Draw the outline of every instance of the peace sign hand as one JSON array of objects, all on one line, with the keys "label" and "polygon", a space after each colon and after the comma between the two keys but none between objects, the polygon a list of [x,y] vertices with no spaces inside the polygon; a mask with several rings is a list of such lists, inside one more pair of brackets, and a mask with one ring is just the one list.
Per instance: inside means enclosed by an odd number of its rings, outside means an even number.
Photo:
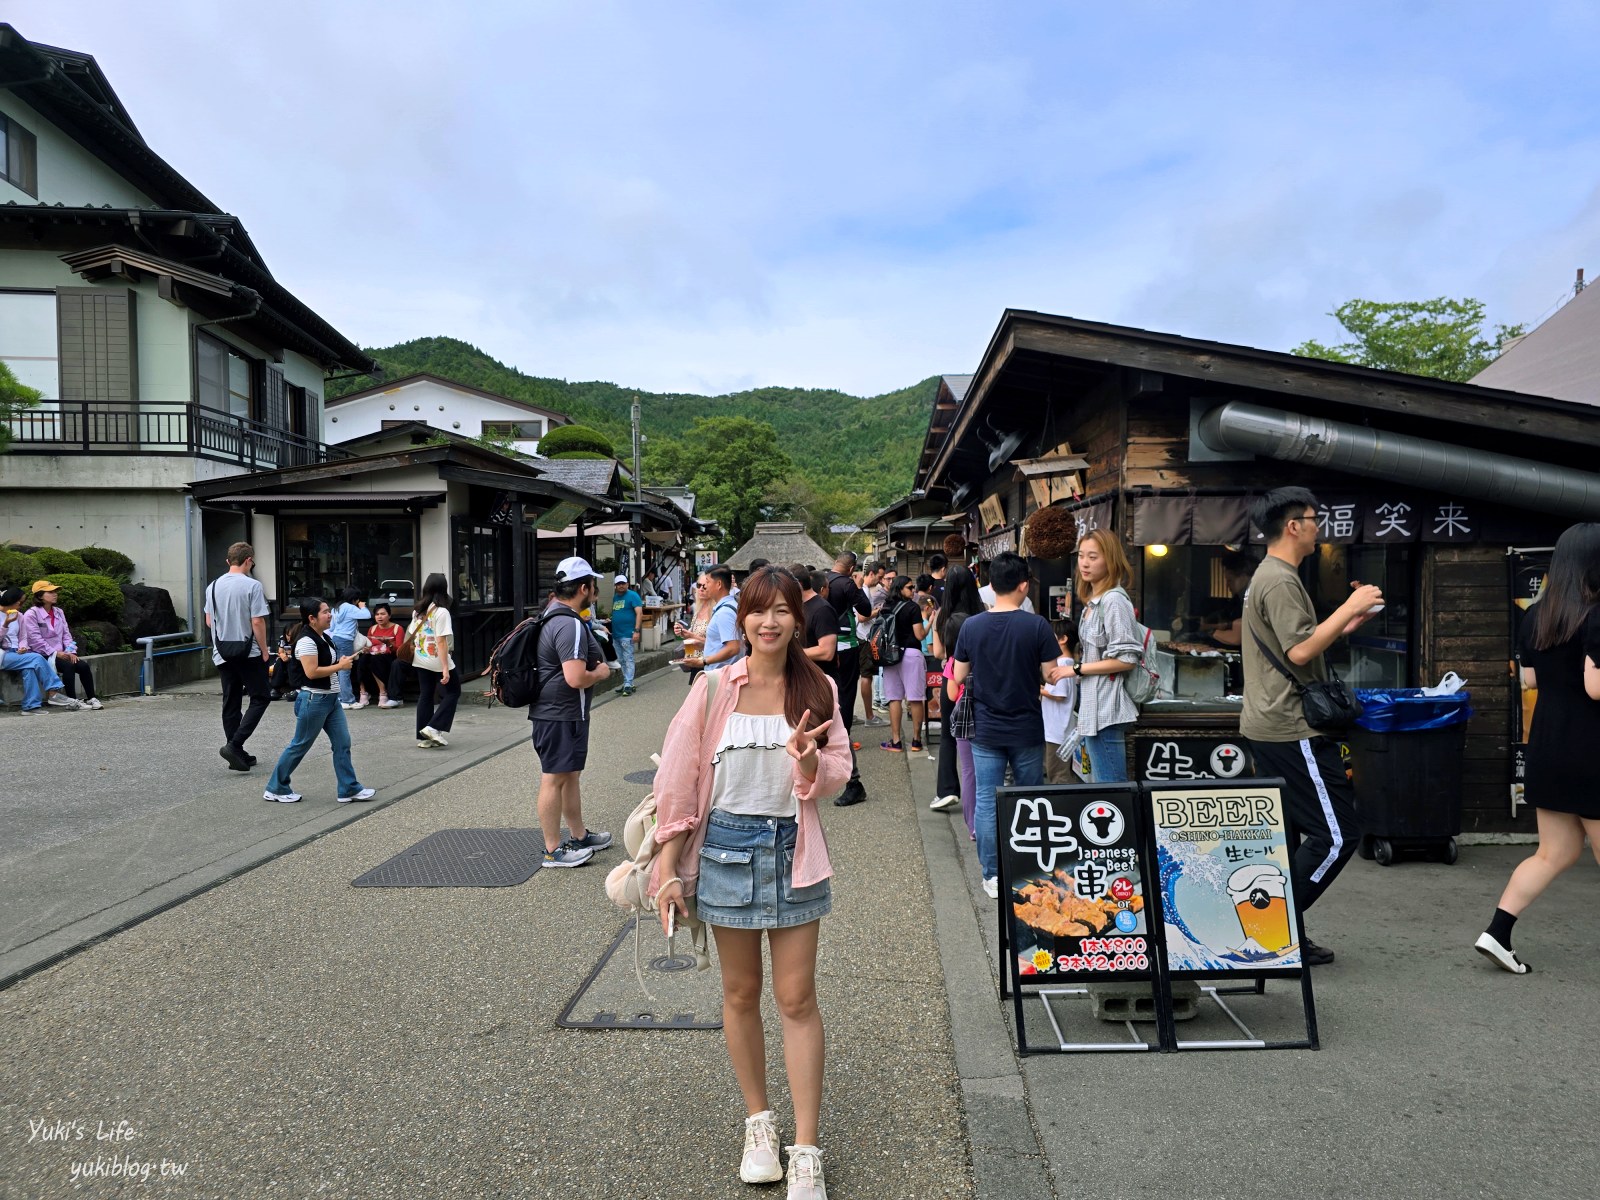
[{"label": "peace sign hand", "polygon": [[808,708],[803,714],[798,724],[785,746],[789,755],[804,767],[809,759],[814,759],[817,752],[817,735],[825,730],[831,722],[831,718],[823,721],[814,726],[809,726],[811,713]]}]

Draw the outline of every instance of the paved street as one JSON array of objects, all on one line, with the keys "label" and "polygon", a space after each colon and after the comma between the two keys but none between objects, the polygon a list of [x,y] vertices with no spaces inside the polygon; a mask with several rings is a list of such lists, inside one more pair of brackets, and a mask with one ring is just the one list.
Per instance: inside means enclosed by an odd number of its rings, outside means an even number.
[{"label": "paved street", "polygon": [[[602,894],[601,864],[502,889],[353,889],[351,879],[439,828],[531,826],[535,766],[517,714],[466,709],[459,773],[425,782],[398,801],[306,842],[0,992],[7,1037],[0,1049],[0,1196],[136,1195],[141,1185],[104,1177],[73,1187],[75,1162],[182,1163],[183,1177],[149,1184],[172,1196],[737,1196],[739,1097],[717,1033],[560,1030],[554,1022],[624,921]],[[994,924],[959,817],[930,812],[932,762],[864,751],[869,804],[823,813],[837,872],[835,914],[825,922],[819,984],[830,1044],[822,1136],[832,1197],[1239,1197],[1592,1195],[1600,1160],[1587,1116],[1600,1100],[1595,1049],[1582,1038],[1600,981],[1591,909],[1600,874],[1591,862],[1561,881],[1518,928],[1518,946],[1537,970],[1523,979],[1493,971],[1468,947],[1521,848],[1464,847],[1459,865],[1355,863],[1314,913],[1314,931],[1340,958],[1316,977],[1322,1051],[1018,1057],[995,983]],[[665,672],[598,706],[585,808],[595,825],[615,829],[646,788],[622,777],[646,767],[682,694],[682,676]],[[157,863],[167,810],[154,805],[78,841],[138,846]],[[285,815],[246,794],[255,781],[165,767],[194,794],[274,816]],[[7,850],[5,908],[42,928],[67,887],[33,902],[13,877],[19,854]],[[122,772],[144,783],[161,776],[152,738],[117,735]],[[1239,1007],[1262,1032],[1288,1028],[1296,1016],[1286,988]],[[382,718],[410,722],[402,713],[357,713],[359,766]],[[30,1141],[30,1122],[62,1122],[85,1141]],[[780,1055],[770,1062],[780,1122],[789,1126]],[[41,835],[13,794],[7,827]],[[301,790],[330,774],[326,761],[307,761]],[[326,796],[285,811],[297,818],[333,805]],[[133,1140],[96,1142],[100,1131],[132,1130]],[[57,759],[54,779],[72,778],[73,762]],[[372,752],[373,771],[401,756]],[[54,716],[29,727],[69,731]],[[502,735],[515,744],[486,758]]]}]

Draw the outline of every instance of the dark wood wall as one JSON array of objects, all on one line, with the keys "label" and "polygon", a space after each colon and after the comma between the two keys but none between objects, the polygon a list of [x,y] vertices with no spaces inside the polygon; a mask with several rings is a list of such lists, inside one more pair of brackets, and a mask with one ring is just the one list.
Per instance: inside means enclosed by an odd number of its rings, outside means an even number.
[{"label": "dark wood wall", "polygon": [[1510,709],[1512,700],[1510,595],[1504,546],[1486,545],[1427,547],[1422,570],[1423,615],[1418,669],[1423,680],[1432,684],[1452,669],[1468,682],[1474,714],[1467,731],[1463,796],[1463,832],[1531,831],[1535,826],[1531,811],[1513,822],[1510,815]]}]

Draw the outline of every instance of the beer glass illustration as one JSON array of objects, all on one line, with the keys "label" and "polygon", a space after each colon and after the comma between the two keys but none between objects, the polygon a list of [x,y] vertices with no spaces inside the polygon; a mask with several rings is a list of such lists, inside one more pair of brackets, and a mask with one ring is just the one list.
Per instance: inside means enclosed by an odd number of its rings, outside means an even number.
[{"label": "beer glass illustration", "polygon": [[1239,868],[1229,878],[1227,886],[1244,934],[1267,952],[1277,954],[1289,947],[1292,941],[1286,898],[1286,881],[1282,869],[1272,864],[1264,863]]}]

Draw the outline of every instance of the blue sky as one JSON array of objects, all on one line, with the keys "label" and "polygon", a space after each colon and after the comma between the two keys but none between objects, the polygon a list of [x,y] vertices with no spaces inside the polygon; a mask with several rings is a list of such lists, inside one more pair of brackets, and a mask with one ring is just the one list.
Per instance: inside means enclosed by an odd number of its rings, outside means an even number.
[{"label": "blue sky", "polygon": [[95,54],[152,147],[246,225],[278,278],[362,345],[449,333],[531,373],[673,391],[721,391],[773,383],[881,392],[935,373],[972,371],[1004,307],[1025,308],[1275,349],[1340,335],[1327,313],[1343,300],[1478,296],[1495,322],[1535,322],[1567,294],[1577,266],[1600,275],[1600,3],[1369,3],[840,3],[782,0],[542,3],[518,0],[426,5],[405,2],[7,0],[4,16],[28,38]]}]

